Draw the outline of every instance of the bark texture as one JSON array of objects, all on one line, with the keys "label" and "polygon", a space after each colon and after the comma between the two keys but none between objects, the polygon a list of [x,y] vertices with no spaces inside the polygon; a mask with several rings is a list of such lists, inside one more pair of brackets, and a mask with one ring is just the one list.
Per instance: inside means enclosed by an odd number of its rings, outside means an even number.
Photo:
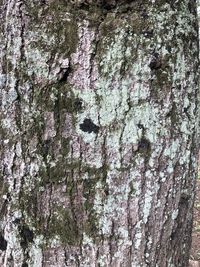
[{"label": "bark texture", "polygon": [[188,0],[166,1],[159,0],[111,1],[18,0],[0,0],[0,47],[1,55],[0,78],[1,95],[0,100],[1,135],[0,226],[0,266],[9,267],[56,267],[97,267],[187,267],[188,263],[191,233],[196,169],[197,139],[197,103],[198,39],[195,1]]}]

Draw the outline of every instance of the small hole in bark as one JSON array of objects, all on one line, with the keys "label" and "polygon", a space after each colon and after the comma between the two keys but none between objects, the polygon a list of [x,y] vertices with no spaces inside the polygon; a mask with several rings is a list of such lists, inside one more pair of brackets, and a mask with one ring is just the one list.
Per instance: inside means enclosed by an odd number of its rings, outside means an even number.
[{"label": "small hole in bark", "polygon": [[92,133],[92,132],[97,133],[98,133],[99,129],[99,126],[95,125],[92,121],[91,119],[84,119],[83,123],[81,124],[80,125],[80,129],[85,132]]},{"label": "small hole in bark", "polygon": [[186,194],[187,193],[182,193],[181,196],[180,201],[180,205],[184,205],[188,206],[188,202],[190,198],[190,195]]},{"label": "small hole in bark", "polygon": [[61,69],[61,73],[59,74],[61,74],[61,78],[60,78],[59,82],[66,82],[71,71],[71,68],[69,67],[66,69]]},{"label": "small hole in bark", "polygon": [[150,63],[149,66],[151,69],[152,70],[156,70],[160,68],[161,66],[161,61],[158,53],[154,53],[153,55]]},{"label": "small hole in bark", "polygon": [[19,224],[20,223],[20,219],[18,218],[17,218],[12,222],[15,224]]},{"label": "small hole in bark", "polygon": [[187,71],[186,74],[187,75],[189,76],[191,72],[189,71]]},{"label": "small hole in bark", "polygon": [[25,261],[25,263],[23,263],[21,267],[28,267],[28,265]]},{"label": "small hole in bark", "polygon": [[172,241],[173,240],[176,238],[176,232],[172,232],[171,237],[170,235]]},{"label": "small hole in bark", "polygon": [[149,150],[151,146],[150,147],[150,143],[147,139],[143,138],[139,141],[138,147],[139,151],[148,151]]},{"label": "small hole in bark", "polygon": [[7,247],[7,242],[4,238],[2,234],[0,234],[0,250],[5,251]]},{"label": "small hole in bark", "polygon": [[[145,36],[143,37],[149,38],[153,37],[153,30],[145,30],[141,33]],[[150,62],[150,64],[151,64],[151,63]]]},{"label": "small hole in bark", "polygon": [[139,129],[144,129],[144,126],[140,123],[137,124],[137,125]]},{"label": "small hole in bark", "polygon": [[106,196],[110,195],[109,194],[109,189],[107,187],[104,191]]},{"label": "small hole in bark", "polygon": [[7,197],[8,201],[11,201],[11,197],[10,193],[7,193]]}]

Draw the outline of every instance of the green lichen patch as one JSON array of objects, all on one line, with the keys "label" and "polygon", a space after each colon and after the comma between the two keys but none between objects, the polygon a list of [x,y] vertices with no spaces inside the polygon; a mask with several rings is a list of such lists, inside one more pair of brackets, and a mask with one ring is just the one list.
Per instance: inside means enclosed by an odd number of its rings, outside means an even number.
[{"label": "green lichen patch", "polygon": [[93,179],[84,180],[83,183],[83,189],[85,202],[84,203],[84,209],[86,214],[88,218],[84,226],[84,231],[88,236],[93,237],[97,237],[98,229],[98,220],[97,215],[95,212],[94,207],[95,189],[96,183],[98,182],[99,178],[95,178]]},{"label": "green lichen patch", "polygon": [[60,161],[56,163],[56,165],[49,168],[49,173],[50,177],[49,178],[51,182],[59,183],[63,182],[66,178],[66,168],[63,166],[65,166],[65,162],[61,161]]},{"label": "green lichen patch", "polygon": [[65,108],[67,112],[72,113],[80,112],[81,111],[83,107],[83,103],[81,99],[77,97],[76,99],[73,95],[70,99],[70,97],[65,99],[66,100],[62,99],[63,103],[64,101],[63,105]]},{"label": "green lichen patch", "polygon": [[52,148],[49,148],[48,153],[47,151],[44,160],[44,165],[40,167],[39,171],[40,183],[39,181],[40,186],[45,186],[43,185],[51,183],[55,184],[59,184],[65,181],[69,174],[69,170],[67,167],[68,165],[64,157],[61,153],[60,156],[60,157],[56,159],[50,150]]},{"label": "green lichen patch", "polygon": [[51,85],[46,86],[42,89],[38,89],[35,93],[35,97],[34,99],[39,110],[48,111],[48,112],[52,111],[54,112],[63,113],[60,111],[64,110],[66,112],[74,114],[74,113],[81,112],[83,108],[83,104],[84,104],[82,99],[77,97],[73,92],[72,88],[71,87],[68,83],[63,83],[59,81]]},{"label": "green lichen patch", "polygon": [[[58,89],[57,86],[53,85],[49,86],[47,86],[41,89],[37,88],[37,89],[35,92],[34,101],[35,101],[37,106],[39,110],[46,111],[52,111],[54,110],[55,102],[57,98],[58,93]],[[45,102],[45,106],[44,104]]]},{"label": "green lichen patch", "polygon": [[63,157],[67,157],[68,154],[70,150],[70,142],[71,138],[70,137],[68,138],[61,138],[61,149]]},{"label": "green lichen patch", "polygon": [[39,199],[41,196],[39,192],[39,186],[37,183],[34,188],[34,190],[29,190],[24,186],[20,193],[19,201],[12,205],[12,209],[15,210],[20,210],[22,215],[20,219],[19,218],[15,219],[14,223],[18,226],[18,232],[20,243],[23,249],[26,249],[29,245],[29,244],[33,242],[34,238],[43,233],[45,224],[46,222],[43,216],[40,212],[38,202],[39,204]]},{"label": "green lichen patch", "polygon": [[31,4],[26,8],[30,12],[32,20],[29,26],[31,31],[32,27],[37,37],[32,40],[32,48],[40,48],[41,50],[51,52],[52,55],[56,53],[60,54],[63,56],[67,57],[71,55],[71,53],[75,52],[78,41],[77,29],[78,31],[76,20],[75,18],[71,17],[71,12],[70,14],[68,9],[62,2],[58,4],[54,1],[48,5],[43,8],[38,5],[31,6]]},{"label": "green lichen patch", "polygon": [[171,79],[169,73],[160,69],[161,70],[156,70],[152,78],[150,83],[151,89],[151,95],[153,100],[154,98],[154,101],[159,102],[166,98],[169,93],[171,92],[172,88],[172,84]]},{"label": "green lichen patch", "polygon": [[74,221],[73,215],[70,210],[60,207],[56,207],[55,210],[50,219],[46,235],[47,240],[57,235],[60,239],[63,244],[74,245],[78,245],[80,242],[81,236],[76,225],[77,225],[76,221]]},{"label": "green lichen patch", "polygon": [[30,190],[24,186],[25,187],[22,187],[19,198],[19,202],[14,205],[21,210],[23,215],[25,219],[27,219],[29,218],[31,222],[33,227],[35,226],[35,219],[37,216],[38,208],[37,203],[38,205],[38,197],[37,195],[38,187],[36,184],[34,190]]}]

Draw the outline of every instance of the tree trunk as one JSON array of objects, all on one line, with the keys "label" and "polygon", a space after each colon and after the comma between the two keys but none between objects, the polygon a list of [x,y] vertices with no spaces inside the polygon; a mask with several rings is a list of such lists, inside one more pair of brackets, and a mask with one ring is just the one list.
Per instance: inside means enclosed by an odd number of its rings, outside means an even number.
[{"label": "tree trunk", "polygon": [[1,0],[0,5],[0,38],[1,60],[0,82],[1,90],[1,144],[0,231],[0,266],[25,267],[29,266],[60,267],[141,267],[187,267],[191,240],[192,215],[197,161],[197,112],[198,32],[195,1],[181,0],[173,1],[151,0],[115,0],[104,1],[82,0],[29,0],[25,1],[9,0]]}]

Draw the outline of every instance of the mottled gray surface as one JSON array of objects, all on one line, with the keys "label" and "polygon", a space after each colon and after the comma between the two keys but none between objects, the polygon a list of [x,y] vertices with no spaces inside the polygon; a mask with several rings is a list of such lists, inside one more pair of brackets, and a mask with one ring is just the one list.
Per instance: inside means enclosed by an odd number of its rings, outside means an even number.
[{"label": "mottled gray surface", "polygon": [[1,106],[1,151],[0,228],[0,266],[9,267],[43,266],[48,267],[79,267],[187,267],[189,252],[196,169],[197,139],[197,102],[198,44],[195,2],[186,0],[172,1],[82,1],[29,0],[25,1],[5,0],[0,2],[0,40],[1,62],[0,68]]}]

